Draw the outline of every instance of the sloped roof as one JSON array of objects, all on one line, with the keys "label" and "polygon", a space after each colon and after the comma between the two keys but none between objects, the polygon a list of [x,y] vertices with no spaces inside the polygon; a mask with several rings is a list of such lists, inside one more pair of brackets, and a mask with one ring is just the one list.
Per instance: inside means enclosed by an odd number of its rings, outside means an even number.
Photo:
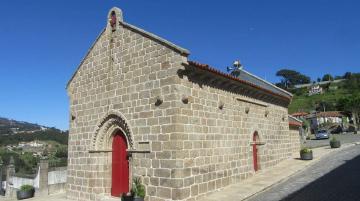
[{"label": "sloped roof", "polygon": [[128,23],[122,21],[118,22],[124,27],[132,30],[140,34],[144,35],[149,38],[154,40],[180,53],[180,54],[189,55],[190,53],[190,51],[175,44],[154,34],[146,31],[142,29]]},{"label": "sloped roof", "polygon": [[292,113],[291,115],[296,117],[301,116],[305,116],[309,114],[310,113],[304,112],[295,112],[297,113]]},{"label": "sloped roof", "polygon": [[339,111],[330,111],[326,112],[322,112],[316,113],[316,116],[319,117],[340,117],[345,116]]},{"label": "sloped roof", "polygon": [[[292,94],[282,89],[277,87],[269,82],[258,77],[242,69],[238,77],[234,77],[213,68],[206,64],[202,64],[194,61],[189,61],[189,64],[201,69],[206,70],[217,75],[224,77],[230,80],[234,80],[252,87],[256,89],[281,98],[290,101],[292,97]],[[118,21],[119,25],[125,28],[133,31],[144,36],[153,40],[183,55],[187,56],[191,53],[188,50],[172,43],[156,35],[146,31],[133,25],[124,22],[123,20]],[[67,89],[71,82],[79,70],[80,67],[95,45],[101,36],[101,35],[105,33],[106,27],[100,34],[92,45],[83,59],[78,66],[77,69],[68,82],[66,87]]]},{"label": "sloped roof", "polygon": [[292,98],[292,94],[258,77],[244,70],[241,70],[240,75],[239,77],[235,77],[228,74],[220,71],[212,67],[207,64],[203,64],[198,62],[192,61],[188,61],[189,64],[193,66],[213,73],[220,76],[224,77],[228,79],[234,80],[252,87],[256,89],[261,90],[267,93],[289,100]]},{"label": "sloped roof", "polygon": [[288,115],[289,126],[293,126],[298,127],[302,126],[302,121],[298,119],[291,115]]}]

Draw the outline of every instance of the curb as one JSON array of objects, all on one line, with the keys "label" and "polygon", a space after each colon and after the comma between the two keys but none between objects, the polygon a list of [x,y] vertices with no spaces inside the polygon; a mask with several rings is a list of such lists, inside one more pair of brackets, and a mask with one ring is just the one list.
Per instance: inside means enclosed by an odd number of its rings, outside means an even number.
[{"label": "curb", "polygon": [[[325,154],[320,157],[317,157],[312,160],[311,161],[311,162],[305,165],[304,168],[297,170],[292,173],[286,177],[275,182],[253,194],[248,196],[240,200],[245,201],[275,186],[293,177],[294,175],[299,173],[303,171],[313,165],[322,158],[326,156],[332,152],[337,152],[346,148],[353,146],[360,145],[360,140],[359,142],[355,142],[347,143],[343,144],[340,148],[335,149],[330,152],[326,152]],[[322,146],[320,147],[313,148],[311,149],[316,149],[325,147],[327,146]],[[330,145],[326,145],[328,146]]]}]

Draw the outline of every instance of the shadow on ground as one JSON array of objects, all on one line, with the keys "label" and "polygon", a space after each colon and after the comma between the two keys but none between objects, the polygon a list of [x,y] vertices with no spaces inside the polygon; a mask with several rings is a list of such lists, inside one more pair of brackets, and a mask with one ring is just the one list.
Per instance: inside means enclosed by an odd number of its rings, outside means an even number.
[{"label": "shadow on ground", "polygon": [[360,201],[360,155],[350,160],[346,160],[344,164],[338,167],[327,174],[312,182],[307,185],[301,189],[289,195],[281,201],[326,201]]}]

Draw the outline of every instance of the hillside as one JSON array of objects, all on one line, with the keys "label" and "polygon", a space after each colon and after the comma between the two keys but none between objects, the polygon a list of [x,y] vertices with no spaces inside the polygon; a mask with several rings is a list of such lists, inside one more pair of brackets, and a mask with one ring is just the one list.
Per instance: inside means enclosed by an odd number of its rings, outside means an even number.
[{"label": "hillside", "polygon": [[0,117],[0,135],[7,134],[14,134],[18,132],[29,132],[39,130],[46,129],[46,127],[41,126],[37,124],[30,123],[22,121],[20,121],[9,119],[2,117]]},{"label": "hillside", "polygon": [[61,144],[67,144],[68,140],[68,131],[62,131],[58,129],[51,127],[42,126],[37,124],[21,121],[14,120],[2,117],[0,117],[0,145],[16,144],[23,141],[27,142],[35,140],[39,140],[48,141],[48,140],[57,142]]},{"label": "hillside", "polygon": [[309,97],[307,88],[295,89],[288,90],[294,94],[293,100],[289,106],[289,114],[296,112],[301,112],[299,111],[307,112],[316,111],[314,110],[321,111],[325,110],[327,111],[342,110],[341,106],[338,101],[344,98],[349,97],[355,94],[360,94],[360,83],[358,77],[354,77],[354,79],[350,79],[342,82],[336,83],[332,83],[323,85],[319,85],[323,88],[324,93],[310,96]]}]

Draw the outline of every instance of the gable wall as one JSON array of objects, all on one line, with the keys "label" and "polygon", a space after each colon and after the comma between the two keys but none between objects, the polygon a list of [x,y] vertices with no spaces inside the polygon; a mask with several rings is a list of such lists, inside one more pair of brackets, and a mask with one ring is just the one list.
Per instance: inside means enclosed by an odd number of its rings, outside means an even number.
[{"label": "gable wall", "polygon": [[[168,130],[172,128],[175,113],[172,108],[177,104],[172,101],[179,98],[173,84],[179,81],[176,72],[181,66],[182,62],[186,61],[185,57],[162,45],[144,36],[120,26],[118,30],[113,33],[107,30],[102,34],[82,64],[68,87],[68,91],[70,98],[70,114],[69,154],[67,194],[68,198],[78,200],[99,200],[110,195],[111,185],[111,152],[104,152],[88,153],[92,148],[92,139],[101,120],[105,118],[109,111],[114,111],[123,115],[131,129],[131,133],[134,143],[134,149],[141,149],[140,141],[151,142],[145,149],[156,150],[162,145],[157,142],[162,139],[169,140]],[[145,184],[150,183],[150,177],[155,178],[159,173],[153,170],[160,165],[165,166],[172,166],[171,156],[164,160],[152,160],[160,157],[153,152],[149,154],[141,153],[133,154],[133,174],[143,176]],[[167,192],[158,184],[146,190],[149,197],[166,197]],[[161,97],[163,103],[159,106],[154,105],[156,97]]]}]

